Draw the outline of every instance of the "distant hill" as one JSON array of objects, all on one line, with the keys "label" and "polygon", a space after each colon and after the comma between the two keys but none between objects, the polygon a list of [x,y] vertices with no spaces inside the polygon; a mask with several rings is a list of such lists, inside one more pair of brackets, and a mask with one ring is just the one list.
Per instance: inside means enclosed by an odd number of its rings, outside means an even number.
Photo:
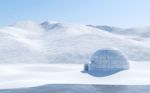
[{"label": "distant hill", "polygon": [[149,27],[141,28],[137,28],[125,29],[113,27],[105,26],[97,26],[76,24],[64,23],[53,21],[48,21],[40,23],[38,23],[30,21],[27,21],[23,22],[18,22],[12,25],[0,28],[0,63],[84,63],[88,62],[92,54],[97,50],[101,48],[113,48],[111,47],[117,48],[121,50],[128,56],[129,60],[144,61],[149,61],[150,59],[150,32]]}]

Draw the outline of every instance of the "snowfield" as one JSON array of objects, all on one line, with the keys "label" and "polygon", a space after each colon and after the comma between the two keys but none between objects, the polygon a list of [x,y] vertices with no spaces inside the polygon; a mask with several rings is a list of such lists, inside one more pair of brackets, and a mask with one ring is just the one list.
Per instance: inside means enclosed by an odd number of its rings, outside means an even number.
[{"label": "snowfield", "polygon": [[[28,21],[26,22],[19,22],[10,26],[2,27],[0,29],[0,63],[21,63],[19,64],[25,63],[23,64],[37,63],[41,64],[42,63],[86,63],[89,61],[92,54],[99,49],[104,48],[117,48],[122,51],[128,56],[129,60],[140,61],[150,61],[150,45],[149,28],[144,28],[148,30],[140,29],[130,29],[129,33],[124,33],[125,31],[124,30],[118,31],[116,28],[114,32],[105,31],[108,29],[101,29],[94,27],[89,26],[80,24],[74,24],[58,22],[50,21],[39,23]],[[142,35],[146,35],[145,37]]]},{"label": "snowfield", "polygon": [[1,64],[0,67],[0,89],[20,88],[30,87],[39,86],[47,84],[96,84],[119,85],[149,85],[150,83],[150,62],[130,62],[130,69],[116,73],[115,74],[102,77],[96,77],[82,72],[83,68],[83,65],[81,64]]},{"label": "snowfield", "polygon": [[[49,21],[39,23],[28,21],[26,22],[19,22],[15,24],[8,26],[0,28],[0,89],[7,89],[31,87],[44,85],[49,84],[95,84],[102,85],[100,84],[113,85],[149,85],[150,83],[150,40],[149,27],[143,28],[122,29],[118,28],[105,27],[105,26],[101,27],[77,24],[63,23],[59,22]],[[102,48],[116,48],[122,51],[127,56],[130,61],[130,69],[116,73],[111,75],[98,77],[90,75],[82,72],[83,68],[83,63],[89,63],[92,53]]]}]

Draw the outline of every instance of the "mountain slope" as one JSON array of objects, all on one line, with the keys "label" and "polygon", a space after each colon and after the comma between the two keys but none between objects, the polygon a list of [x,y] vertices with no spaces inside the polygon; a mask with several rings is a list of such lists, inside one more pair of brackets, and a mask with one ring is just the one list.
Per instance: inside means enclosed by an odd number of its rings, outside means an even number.
[{"label": "mountain slope", "polygon": [[149,48],[150,43],[148,38],[144,38],[138,37],[136,38],[124,36],[117,34],[92,27],[91,27],[84,25],[73,24],[56,22],[49,21],[41,23],[37,23],[29,21],[25,22],[20,22],[6,27],[0,28],[0,58],[1,62],[0,63],[85,63],[89,61],[90,57],[97,49],[113,47],[118,48],[127,54],[130,60],[136,60],[138,61],[143,60],[145,61],[150,60],[149,55],[150,57],[150,46]]},{"label": "mountain slope", "polygon": [[133,36],[135,37],[136,36],[143,38],[149,38],[150,36],[150,26],[144,27],[130,28],[125,28],[127,29],[123,28],[125,29],[121,28],[114,27],[108,26],[103,25],[105,26],[100,26],[86,25],[88,26],[96,28],[109,32],[116,34],[130,36],[134,37]]}]

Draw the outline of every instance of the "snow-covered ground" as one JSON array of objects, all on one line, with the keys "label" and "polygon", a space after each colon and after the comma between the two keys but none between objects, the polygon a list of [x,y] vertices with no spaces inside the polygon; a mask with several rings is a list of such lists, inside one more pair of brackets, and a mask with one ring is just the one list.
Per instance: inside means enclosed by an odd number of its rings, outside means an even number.
[{"label": "snow-covered ground", "polygon": [[[122,29],[118,28],[104,27],[91,26],[79,24],[74,24],[48,21],[39,23],[29,21],[27,22],[20,22],[13,25],[0,28],[0,89],[19,88],[39,86],[47,84],[103,84],[112,85],[110,84],[117,85],[150,85],[150,62],[143,62],[146,61],[150,61],[150,38],[149,27],[143,28]],[[111,75],[100,77],[96,77],[82,72],[83,68],[83,63],[89,63],[90,59],[94,52],[102,48],[116,48],[120,50],[125,54],[126,54],[129,60],[133,60],[130,63],[130,69],[116,73]],[[50,63],[56,63],[54,64],[48,64]],[[81,64],[75,64],[79,62]],[[135,61],[140,61],[138,62],[132,62]]]},{"label": "snow-covered ground", "polygon": [[150,83],[150,62],[130,62],[130,69],[116,73],[112,75],[101,77],[96,77],[82,72],[83,68],[83,65],[81,64],[1,64],[0,67],[0,89],[19,88],[30,87],[39,86],[47,84],[98,84],[117,85],[149,85]]},{"label": "snow-covered ground", "polygon": [[150,61],[150,43],[149,28],[141,29],[130,29],[130,31],[118,31],[117,29],[113,29],[113,32],[105,31],[105,29],[100,29],[93,27],[85,25],[79,24],[74,24],[58,22],[50,21],[39,23],[28,21],[26,22],[19,22],[13,25],[0,28],[0,63],[22,63],[26,64],[33,63],[86,63],[89,61],[92,54],[99,49],[104,48],[117,48],[119,49],[128,56],[129,60],[144,61]]}]

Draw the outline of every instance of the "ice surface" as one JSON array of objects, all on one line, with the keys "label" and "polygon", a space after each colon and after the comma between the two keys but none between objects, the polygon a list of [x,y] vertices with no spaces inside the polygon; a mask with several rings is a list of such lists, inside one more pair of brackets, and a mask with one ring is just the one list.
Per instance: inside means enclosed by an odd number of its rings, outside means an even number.
[{"label": "ice surface", "polygon": [[142,92],[146,93],[150,93],[150,86],[148,85],[142,85],[136,86],[138,85],[131,85],[133,86],[129,85],[95,85],[89,84],[91,85],[77,84],[51,84],[47,85],[41,86],[29,88],[13,89],[0,90],[0,93],[61,93],[59,92],[64,93],[144,93]]}]

